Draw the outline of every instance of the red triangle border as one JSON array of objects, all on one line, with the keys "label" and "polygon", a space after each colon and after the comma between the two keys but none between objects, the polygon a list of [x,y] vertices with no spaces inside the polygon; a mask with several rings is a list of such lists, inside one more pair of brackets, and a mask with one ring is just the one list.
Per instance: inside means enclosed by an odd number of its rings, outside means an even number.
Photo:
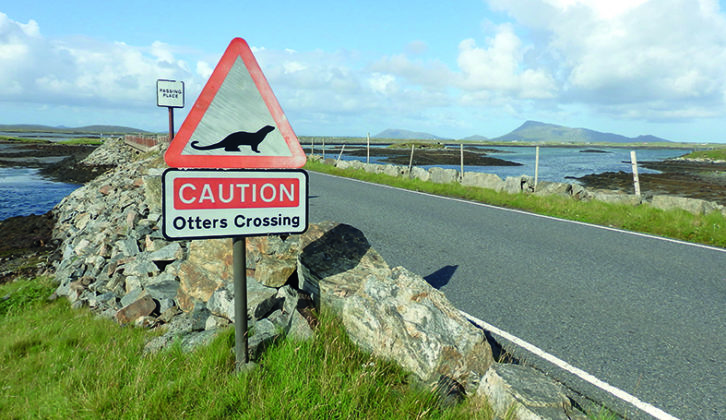
[{"label": "red triangle border", "polygon": [[[296,136],[246,41],[241,38],[234,38],[229,45],[165,153],[165,161],[170,167],[177,168],[239,169],[252,168],[256,169],[293,168],[300,168],[305,165],[307,158]],[[233,66],[239,56],[249,73],[291,153],[291,156],[239,156],[217,155],[181,155],[183,151]]]}]

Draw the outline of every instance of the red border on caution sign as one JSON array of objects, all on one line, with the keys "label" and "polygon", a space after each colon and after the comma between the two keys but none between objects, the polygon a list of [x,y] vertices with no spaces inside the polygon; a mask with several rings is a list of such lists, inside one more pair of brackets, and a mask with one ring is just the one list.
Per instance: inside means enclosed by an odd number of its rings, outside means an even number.
[{"label": "red border on caution sign", "polygon": [[[231,42],[213,72],[177,133],[165,154],[165,161],[170,167],[179,168],[227,168],[232,169],[257,168],[300,168],[306,164],[306,156],[296,136],[246,41],[241,38],[235,38]],[[286,144],[291,152],[291,156],[250,156],[208,155],[191,155],[182,153],[211,104],[238,57],[240,57],[250,75]]]}]

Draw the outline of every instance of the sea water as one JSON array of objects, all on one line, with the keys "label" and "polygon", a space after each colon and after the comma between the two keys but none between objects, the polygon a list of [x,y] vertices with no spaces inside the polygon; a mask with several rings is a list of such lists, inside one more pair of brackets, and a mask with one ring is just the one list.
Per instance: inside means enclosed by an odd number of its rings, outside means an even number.
[{"label": "sea water", "polygon": [[66,196],[79,187],[80,185],[52,181],[40,175],[38,168],[10,167],[0,167],[0,221],[15,216],[24,216],[34,214],[43,214],[50,210]]},{"label": "sea water", "polygon": [[[635,149],[625,148],[561,147],[540,147],[538,180],[542,181],[559,182],[576,182],[575,178],[594,173],[613,172],[621,171],[631,173],[632,169],[630,161],[630,150],[636,150],[637,162],[659,161],[692,152],[685,149],[639,148]],[[526,175],[534,177],[536,152],[536,147],[510,146],[465,146],[465,150],[472,151],[478,149],[486,152],[488,156],[521,164],[521,166],[470,166],[464,160],[464,172],[480,172],[496,174],[503,179],[510,176]],[[428,169],[435,166],[452,169],[460,170],[460,165],[426,165],[421,167]],[[371,163],[385,164],[385,157],[371,157]],[[340,159],[365,161],[365,157],[344,156]],[[329,156],[337,158],[340,148],[336,150],[327,150]],[[657,171],[639,167],[639,173],[657,173]],[[453,150],[458,150],[457,146],[448,146]]]},{"label": "sea water", "polygon": [[[43,214],[50,210],[66,196],[81,185],[55,182],[41,176],[36,168],[0,167],[0,220],[15,216],[21,216],[33,214]],[[540,147],[539,180],[557,182],[577,182],[567,177],[580,177],[588,174],[620,171],[631,172],[630,157],[630,148],[597,148],[599,153],[587,152],[593,149],[588,147]],[[519,163],[523,166],[470,166],[465,163],[464,170],[497,174],[502,178],[524,175],[534,176],[535,158],[535,147],[494,146],[480,148],[489,150],[493,149],[497,152],[486,152],[490,156]],[[691,151],[682,149],[647,149],[641,148],[636,150],[638,161],[658,161],[682,155]],[[340,148],[328,147],[329,156],[337,156]],[[355,157],[342,155],[342,159],[365,161],[365,157]],[[381,157],[371,157],[371,163],[385,163]],[[460,169],[460,165],[435,165],[446,168]],[[640,167],[638,171],[642,173],[657,172]],[[471,145],[465,148],[471,151]]]}]

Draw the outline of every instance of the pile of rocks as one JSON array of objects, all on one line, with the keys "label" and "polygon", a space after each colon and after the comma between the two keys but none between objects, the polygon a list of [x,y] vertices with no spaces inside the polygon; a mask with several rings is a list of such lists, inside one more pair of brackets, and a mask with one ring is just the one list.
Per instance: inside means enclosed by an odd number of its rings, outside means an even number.
[{"label": "pile of rocks", "polygon": [[[494,361],[491,346],[482,330],[470,323],[448,300],[421,277],[401,267],[390,268],[357,228],[330,222],[311,225],[303,235],[258,237],[246,239],[247,261],[248,317],[255,329],[249,341],[250,359],[255,360],[265,347],[282,335],[301,340],[313,336],[313,307],[327,307],[340,318],[351,339],[367,352],[396,361],[421,381],[449,396],[484,395],[490,400],[499,416],[514,406],[515,418],[579,418],[563,388],[532,368],[505,366]],[[146,158],[120,165],[67,196],[54,210],[57,221],[53,236],[61,242],[62,257],[56,266],[57,295],[67,297],[74,307],[88,307],[100,316],[115,319],[118,323],[161,329],[165,332],[147,344],[147,351],[157,351],[178,340],[186,350],[207,342],[235,320],[231,239],[167,242],[161,233],[161,176],[164,170],[160,154],[151,154]],[[108,146],[97,151],[115,159]]]},{"label": "pile of rocks", "polygon": [[[163,237],[159,224],[161,217],[161,176],[164,170],[160,153],[151,153],[148,158],[133,160],[138,155],[120,142],[108,141],[83,161],[89,165],[125,162],[70,194],[53,211],[57,221],[52,237],[60,242],[62,255],[55,268],[55,279],[59,284],[55,295],[68,297],[74,307],[89,307],[100,316],[114,319],[120,323],[153,328],[163,328],[167,332],[146,345],[148,350],[158,350],[179,338],[186,349],[210,340],[219,332],[219,328],[227,325],[233,320],[219,297],[208,307],[209,296],[199,295],[199,283],[205,282],[220,289],[218,296],[222,296],[231,269],[226,264],[232,257],[215,260],[216,253],[208,253],[209,241],[190,242],[186,241],[170,242]],[[260,333],[256,340],[268,342],[278,336],[280,331],[287,332],[292,329],[292,335],[303,337],[312,333],[309,327],[289,311],[290,307],[297,309],[298,302],[305,302],[289,287],[266,287],[249,278],[249,313],[253,321],[262,321],[274,312],[286,310],[285,317],[273,316],[274,323],[262,322],[255,331],[273,331],[272,338]],[[257,354],[261,349],[251,339],[250,352]],[[198,259],[212,263],[195,264]]]},{"label": "pile of rocks", "polygon": [[123,138],[119,137],[112,137],[106,139],[101,147],[98,148],[80,162],[81,164],[89,166],[94,166],[119,165],[119,163],[127,163],[132,161],[141,154],[132,148],[126,147]]}]

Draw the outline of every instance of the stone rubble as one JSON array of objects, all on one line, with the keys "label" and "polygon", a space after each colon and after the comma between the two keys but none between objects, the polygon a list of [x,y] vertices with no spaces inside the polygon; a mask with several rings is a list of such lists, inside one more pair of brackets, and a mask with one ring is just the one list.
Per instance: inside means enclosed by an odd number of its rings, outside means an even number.
[{"label": "stone rubble", "polygon": [[[250,359],[255,360],[271,343],[283,336],[304,341],[314,336],[314,308],[326,307],[340,318],[353,342],[374,355],[396,361],[420,381],[453,401],[466,394],[485,396],[495,403],[495,415],[504,417],[508,410],[514,410],[514,418],[580,418],[563,391],[526,397],[533,380],[559,390],[558,385],[529,367],[512,367],[496,362],[484,332],[468,322],[443,294],[429,285],[423,278],[401,267],[390,268],[359,230],[347,225],[330,222],[311,225],[302,235],[253,237],[246,239],[248,304],[247,316],[254,333],[249,340]],[[109,141],[88,158],[123,163],[70,194],[54,210],[57,221],[53,236],[61,243],[62,258],[55,265],[56,295],[66,296],[75,308],[87,307],[97,314],[122,324],[164,331],[146,345],[145,351],[156,352],[178,341],[185,351],[209,342],[235,320],[231,239],[221,239],[168,242],[161,233],[161,181],[164,165],[159,153],[147,153],[132,160],[124,153],[115,157]],[[451,179],[451,173],[434,171],[431,178]],[[529,181],[516,180],[510,184],[529,185]],[[484,176],[483,181],[493,182],[492,176]]]},{"label": "stone rubble", "polygon": [[[56,295],[66,296],[75,308],[88,307],[100,316],[113,319],[119,323],[161,329],[166,332],[146,345],[147,351],[157,351],[179,339],[185,349],[209,342],[224,327],[234,321],[231,257],[231,240],[183,241],[168,242],[162,235],[159,224],[161,217],[161,177],[164,167],[159,153],[140,155],[118,141],[109,140],[85,159],[84,164],[92,165],[125,162],[73,192],[53,209],[57,220],[53,237],[61,242],[62,257],[55,266]],[[302,339],[312,336],[312,330],[298,307],[299,295],[280,279],[296,270],[279,272],[274,263],[261,262],[261,273],[270,286],[258,283],[253,276],[248,278],[248,315],[260,336],[250,338],[250,353],[257,356],[271,341],[268,332],[274,331],[273,341],[281,332]],[[263,327],[272,323],[273,328],[257,327],[263,319]]]}]

